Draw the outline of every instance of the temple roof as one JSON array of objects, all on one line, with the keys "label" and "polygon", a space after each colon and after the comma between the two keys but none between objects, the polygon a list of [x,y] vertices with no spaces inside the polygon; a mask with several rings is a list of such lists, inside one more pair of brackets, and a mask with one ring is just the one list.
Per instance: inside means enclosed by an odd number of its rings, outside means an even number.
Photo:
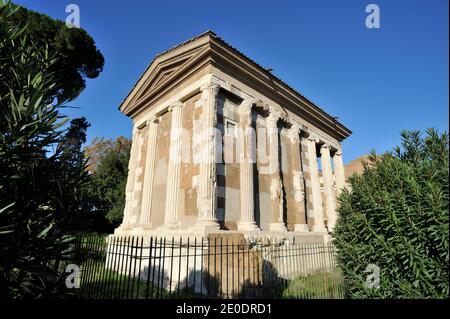
[{"label": "temple roof", "polygon": [[[295,89],[287,84],[268,70],[235,48],[218,36],[213,31],[209,30],[158,54],[154,57],[148,66],[123,101],[119,109],[127,115],[131,114],[130,107],[131,102],[139,102],[135,95],[143,90],[138,87],[148,85],[148,81],[144,78],[153,72],[156,74],[153,69],[158,68],[161,61],[164,61],[164,58],[183,50],[182,48],[195,44],[195,41],[202,42],[198,48],[191,50],[192,54],[185,59],[179,59],[180,62],[172,63],[178,67],[195,55],[200,55],[204,56],[212,53],[207,51],[215,51],[212,47],[212,42],[230,50],[255,68],[268,79],[276,83],[290,93],[294,95],[312,110],[316,115],[326,121],[328,126],[333,128],[339,140],[342,140],[349,136],[352,132],[333,117],[327,113],[322,109]],[[173,70],[169,70],[164,73],[164,68],[160,66],[160,73],[152,78],[160,77],[153,83],[154,87],[158,82],[163,83],[165,78],[169,77]],[[204,43],[200,40],[207,39]]]}]

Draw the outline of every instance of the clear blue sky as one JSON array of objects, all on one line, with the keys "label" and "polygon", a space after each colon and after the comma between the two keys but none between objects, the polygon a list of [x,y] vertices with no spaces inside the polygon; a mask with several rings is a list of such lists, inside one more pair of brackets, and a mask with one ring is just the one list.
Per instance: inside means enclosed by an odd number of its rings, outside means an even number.
[{"label": "clear blue sky", "polygon": [[[97,79],[87,81],[87,88],[72,105],[79,108],[68,111],[72,117],[85,116],[92,125],[88,133],[88,142],[97,136],[110,137],[131,135],[131,120],[118,112],[118,106],[156,53],[160,52],[209,29],[262,65],[273,68],[276,75],[323,108],[329,114],[339,117],[341,122],[354,132],[344,143],[344,158],[347,162],[374,149],[378,152],[389,150],[400,142],[399,133],[402,129],[422,129],[433,126],[442,131],[448,129],[449,103],[448,0],[392,1],[359,0],[281,1],[175,1],[39,0],[14,1],[29,8],[63,20],[67,15],[64,8],[71,3],[79,4],[81,14],[81,25],[94,39],[106,60],[104,71]],[[365,25],[365,6],[371,3],[379,4],[381,12],[381,29],[367,29]]]}]

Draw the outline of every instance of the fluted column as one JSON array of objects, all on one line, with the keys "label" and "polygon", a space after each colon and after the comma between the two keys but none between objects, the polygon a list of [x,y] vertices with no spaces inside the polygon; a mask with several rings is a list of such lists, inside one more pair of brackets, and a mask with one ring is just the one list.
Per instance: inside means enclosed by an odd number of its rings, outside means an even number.
[{"label": "fluted column", "polygon": [[248,100],[244,100],[240,108],[240,134],[238,136],[241,140],[243,154],[240,158],[240,163],[239,167],[240,171],[240,209],[241,215],[240,220],[237,224],[238,230],[249,231],[259,230],[255,222],[254,211],[255,208],[254,203],[253,163],[252,154],[252,133],[253,133],[251,124],[252,122],[252,102]]},{"label": "fluted column", "polygon": [[182,110],[183,104],[178,101],[169,108],[169,111],[172,112],[171,119],[170,142],[169,159],[167,175],[166,201],[165,204],[165,222],[162,228],[175,229],[179,227],[178,213],[179,205],[179,198],[181,167],[182,145]]},{"label": "fluted column", "polygon": [[331,164],[330,149],[328,145],[324,144],[320,149],[321,155],[322,173],[324,188],[326,205],[325,206],[327,221],[328,230],[331,231],[334,227],[336,219],[335,194],[333,184],[333,177]]},{"label": "fluted column", "polygon": [[342,190],[345,186],[345,174],[343,161],[342,154],[342,150],[338,150],[333,154],[334,171],[337,194],[338,196],[342,191]]},{"label": "fluted column", "polygon": [[283,216],[283,194],[282,183],[280,173],[278,151],[279,153],[279,131],[277,123],[278,123],[279,117],[276,113],[271,111],[269,115],[266,119],[266,126],[268,134],[269,148],[269,166],[271,178],[270,191],[272,217],[272,221],[269,225],[269,229],[272,231],[287,231]]},{"label": "fluted column", "polygon": [[294,197],[296,204],[294,231],[303,232],[307,232],[309,231],[306,220],[305,203],[305,199],[304,178],[302,170],[301,160],[300,141],[300,128],[297,124],[293,124],[289,131],[290,140],[291,144],[291,161],[292,169],[293,187]]},{"label": "fluted column", "polygon": [[130,223],[129,218],[132,210],[133,196],[134,184],[136,163],[136,159],[139,147],[139,139],[140,133],[138,129],[133,129],[131,149],[130,152],[130,157],[128,167],[128,171],[126,187],[125,194],[125,205],[122,224],[121,223],[120,228],[128,227]]},{"label": "fluted column", "polygon": [[145,165],[144,182],[143,186],[142,203],[140,223],[141,223],[142,227],[147,228],[151,227],[151,213],[153,190],[154,165],[156,152],[157,134],[159,119],[158,117],[155,117],[147,122],[148,129],[147,134],[147,151]]},{"label": "fluted column", "polygon": [[219,86],[213,83],[209,83],[201,87],[203,104],[201,117],[202,121],[202,152],[200,161],[199,199],[198,201],[199,211],[196,227],[204,231],[220,229],[216,215],[216,165],[215,161],[216,157],[216,139],[217,109],[217,97],[219,90]]},{"label": "fluted column", "polygon": [[323,210],[322,200],[321,195],[319,175],[316,151],[316,144],[318,140],[310,135],[307,142],[308,148],[308,154],[309,166],[311,178],[311,188],[312,210],[308,212],[309,216],[313,218],[314,222],[312,230],[318,232],[325,232],[326,230],[324,225]]}]

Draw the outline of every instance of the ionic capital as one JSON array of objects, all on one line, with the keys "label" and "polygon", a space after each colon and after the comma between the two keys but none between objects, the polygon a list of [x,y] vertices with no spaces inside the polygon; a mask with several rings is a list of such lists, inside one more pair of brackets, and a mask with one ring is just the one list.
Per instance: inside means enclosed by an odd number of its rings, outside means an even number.
[{"label": "ionic capital", "polygon": [[270,128],[278,127],[277,126],[277,124],[280,118],[279,113],[273,109],[269,109],[269,114],[266,118],[267,127]]},{"label": "ionic capital", "polygon": [[317,144],[320,142],[320,139],[313,134],[311,133],[307,136],[307,140],[313,142]]},{"label": "ionic capital", "polygon": [[333,157],[334,156],[342,156],[342,149],[337,149],[334,153]]},{"label": "ionic capital", "polygon": [[202,92],[209,91],[207,92],[214,95],[214,96],[218,94],[220,87],[220,85],[216,83],[212,82],[210,82],[203,84],[200,88],[200,89]]},{"label": "ionic capital", "polygon": [[300,141],[300,137],[301,129],[299,125],[295,123],[293,123],[289,130],[289,136],[291,140],[291,142],[294,142],[299,143]]},{"label": "ionic capital", "polygon": [[180,101],[176,101],[176,102],[169,106],[168,111],[171,112],[174,108],[183,107],[183,103]]},{"label": "ionic capital", "polygon": [[156,123],[156,124],[160,122],[160,116],[156,115],[152,117],[148,120],[147,119],[147,123],[146,121],[147,125],[151,125],[152,123]]}]

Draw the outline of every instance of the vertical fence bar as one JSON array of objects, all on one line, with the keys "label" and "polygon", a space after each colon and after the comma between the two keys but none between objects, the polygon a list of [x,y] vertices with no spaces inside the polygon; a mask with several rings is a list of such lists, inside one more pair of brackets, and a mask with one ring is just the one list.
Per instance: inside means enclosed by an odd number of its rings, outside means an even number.
[{"label": "vertical fence bar", "polygon": [[133,298],[134,286],[136,277],[136,273],[137,255],[138,243],[139,239],[137,236],[134,241],[134,244],[132,248],[132,257],[131,257],[133,261],[132,265],[133,267],[132,273],[129,279],[131,282],[131,298]]},{"label": "vertical fence bar", "polygon": [[166,250],[167,245],[166,247],[167,242],[166,241],[166,237],[164,237],[163,245],[162,247],[163,253],[161,257],[162,259],[162,267],[160,270],[160,275],[161,273],[160,279],[160,283],[159,287],[160,289],[159,293],[159,297],[162,298],[164,287],[164,276],[165,268]]},{"label": "vertical fence bar", "polygon": [[102,240],[101,254],[103,262],[101,263],[102,267],[102,271],[100,283],[100,287],[99,291],[101,299],[105,299],[106,295],[106,287],[105,283],[107,275],[106,260],[106,251],[110,241],[110,237],[106,237],[106,243]]},{"label": "vertical fence bar", "polygon": [[119,262],[120,265],[118,271],[118,284],[116,288],[116,294],[117,298],[122,298],[123,294],[122,292],[123,290],[123,283],[125,279],[123,273],[124,275],[124,267],[126,267],[126,256],[125,258],[126,252],[126,237],[122,236],[119,239],[119,249],[120,253]]},{"label": "vertical fence bar", "polygon": [[149,295],[149,285],[150,281],[151,263],[153,241],[153,237],[150,237],[149,247],[148,252],[148,258],[147,275],[146,290],[145,295],[145,299],[148,299]]},{"label": "vertical fence bar", "polygon": [[180,297],[181,278],[181,264],[182,258],[181,260],[182,252],[182,237],[180,236],[179,248],[178,265],[178,273],[177,290],[177,299],[181,298]]},{"label": "vertical fence bar", "polygon": [[116,240],[115,239],[114,256],[114,270],[113,268],[114,274],[114,283],[112,289],[112,297],[116,299],[116,295],[118,283],[120,276],[119,266],[120,264],[119,259],[120,261],[120,247],[121,249],[120,242],[120,238],[119,238],[115,236]]},{"label": "vertical fence bar", "polygon": [[[155,238],[155,242],[154,253],[155,257],[153,265],[152,278],[152,282],[151,291],[150,295],[152,299],[154,297],[153,293],[154,291],[155,281],[156,263],[157,246],[158,242],[158,238],[156,236]],[[160,258],[159,261],[160,263]]]},{"label": "vertical fence bar", "polygon": [[96,299],[97,298],[96,294],[98,290],[97,288],[99,284],[100,277],[101,257],[100,253],[101,241],[102,238],[99,235],[98,237],[94,239],[94,252],[93,252],[95,260],[93,267],[93,282],[90,286],[89,297],[92,298]]},{"label": "vertical fence bar", "polygon": [[234,298],[235,292],[234,286],[235,278],[235,265],[234,261],[235,257],[235,249],[234,240],[232,237],[232,256],[231,254],[232,260],[232,289],[231,298]]},{"label": "vertical fence bar", "polygon": [[106,257],[105,261],[107,261],[106,265],[107,269],[107,273],[108,277],[106,281],[106,292],[105,294],[106,298],[111,298],[111,286],[113,285],[113,281],[112,277],[114,276],[114,273],[112,269],[111,269],[113,264],[114,258],[113,250],[114,250],[116,238],[114,237],[109,237],[109,242],[106,248]]},{"label": "vertical fence bar", "polygon": [[[212,277],[213,281],[214,279],[213,284],[215,280],[216,281],[218,281],[217,270],[217,237],[214,237],[214,268]],[[218,290],[219,288],[219,282],[217,282],[215,288]],[[216,298],[218,295],[218,291],[215,293],[217,294]]]},{"label": "vertical fence bar", "polygon": [[128,267],[129,259],[128,253],[129,251],[129,244],[130,240],[129,236],[126,236],[125,239],[124,243],[123,241],[124,247],[124,252],[123,256],[124,260],[124,267],[121,272],[122,284],[121,294],[121,298],[124,299],[126,298],[126,284],[127,286],[126,276]]},{"label": "vertical fence bar", "polygon": [[[189,268],[189,261],[190,241],[190,237],[188,237],[187,242],[187,257],[186,274],[186,278],[185,293],[185,297],[186,299],[188,295],[189,279],[189,273],[190,275]],[[195,272],[195,269],[194,270]]]},{"label": "vertical fence bar", "polygon": [[126,279],[127,280],[126,295],[126,299],[128,299],[129,295],[130,284],[131,280],[131,274],[132,272],[134,252],[133,253],[134,247],[134,242],[135,238],[133,235],[131,238],[131,246],[128,247],[130,247],[128,257],[129,263],[127,269],[128,267],[128,275]]},{"label": "vertical fence bar", "polygon": [[223,238],[221,235],[220,240],[220,248],[219,246],[220,252],[220,283],[218,286],[219,291],[217,295],[221,297],[219,298],[223,298],[223,291],[224,287],[223,282],[224,281],[223,278],[224,273],[223,272]]},{"label": "vertical fence bar", "polygon": [[142,261],[143,242],[144,243],[143,237],[142,235],[141,239],[139,257],[139,265],[137,279],[137,287],[136,298],[139,299],[139,294],[141,283],[141,277]]},{"label": "vertical fence bar", "polygon": [[113,251],[115,246],[115,238],[113,237],[109,237],[109,242],[107,246],[106,247],[106,257],[108,260],[106,267],[106,271],[108,275],[108,279],[106,280],[107,286],[106,298],[111,298],[111,292],[114,285],[114,271],[113,267],[114,257]]},{"label": "vertical fence bar", "polygon": [[85,262],[85,273],[82,278],[80,295],[82,299],[83,298],[90,297],[88,293],[91,287],[93,279],[92,278],[94,274],[95,257],[93,258],[90,256],[95,249],[94,245],[94,241],[89,237],[91,236],[82,237],[80,248],[80,258],[82,263]]},{"label": "vertical fence bar", "polygon": [[170,269],[169,286],[169,298],[171,298],[173,297],[172,286],[172,279],[173,267],[174,257],[173,253],[174,249],[174,237],[172,237],[171,246],[171,250],[170,257],[171,255],[170,262]]},{"label": "vertical fence bar", "polygon": [[208,237],[207,241],[208,241],[207,261],[207,266],[206,283],[206,287],[205,287],[207,295],[209,296],[211,292],[210,285],[210,265],[210,251],[211,241]]},{"label": "vertical fence bar", "polygon": [[197,237],[195,237],[194,240],[194,263],[193,284],[193,294],[195,297],[196,291],[196,279],[197,267],[196,268],[197,261],[196,263],[197,257]]},{"label": "vertical fence bar", "polygon": [[[93,241],[89,241],[89,237],[87,237],[82,240],[81,245],[81,256],[82,262],[88,262],[86,267],[90,273],[86,276],[85,287],[82,286],[82,294],[83,298],[92,298],[91,292],[93,284],[95,273],[95,258],[90,257],[91,251],[92,249],[95,253],[96,245],[97,243]],[[90,260],[90,262],[87,261]]]},{"label": "vertical fence bar", "polygon": [[200,274],[200,296],[203,297],[203,289],[204,273],[203,275],[204,267],[204,241],[202,237],[201,240],[201,245],[200,260],[201,266],[200,264],[201,269]]},{"label": "vertical fence bar", "polygon": [[226,298],[229,299],[229,263],[229,237],[226,237],[226,273]]}]

